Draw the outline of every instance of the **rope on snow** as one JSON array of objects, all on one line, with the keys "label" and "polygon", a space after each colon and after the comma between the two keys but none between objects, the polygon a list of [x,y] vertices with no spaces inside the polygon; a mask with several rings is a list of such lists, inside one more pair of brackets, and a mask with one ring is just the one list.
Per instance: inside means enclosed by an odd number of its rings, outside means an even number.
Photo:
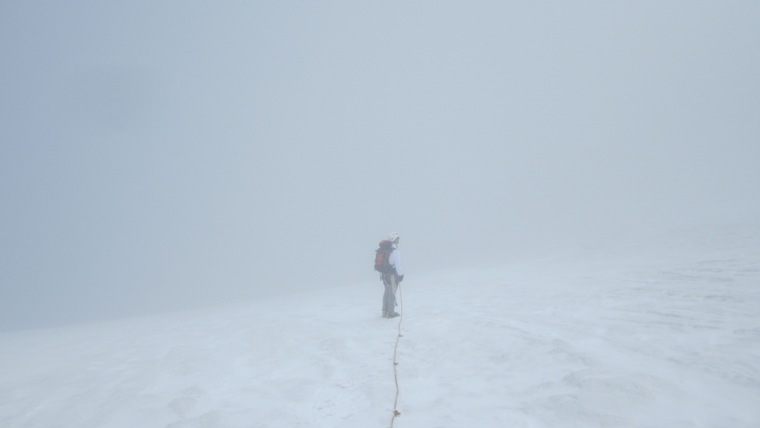
[{"label": "rope on snow", "polygon": [[397,408],[399,393],[399,389],[397,367],[398,364],[397,359],[397,351],[399,342],[401,337],[403,337],[401,333],[401,329],[403,317],[403,299],[401,291],[401,287],[399,285],[398,289],[399,295],[400,311],[398,325],[398,332],[397,337],[395,343],[393,357],[393,366],[395,386],[396,388],[394,404],[393,409],[393,415],[390,423],[390,427],[393,428],[394,424],[396,418],[401,415]]}]

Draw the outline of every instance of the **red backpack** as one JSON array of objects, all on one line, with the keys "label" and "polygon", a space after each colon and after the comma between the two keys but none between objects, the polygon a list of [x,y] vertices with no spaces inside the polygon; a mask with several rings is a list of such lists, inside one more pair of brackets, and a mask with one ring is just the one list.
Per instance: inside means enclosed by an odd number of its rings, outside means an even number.
[{"label": "red backpack", "polygon": [[375,271],[383,273],[387,273],[392,271],[392,266],[390,265],[388,260],[391,252],[393,251],[393,245],[391,241],[387,240],[384,240],[379,243],[379,247],[376,251],[375,261],[374,266]]}]

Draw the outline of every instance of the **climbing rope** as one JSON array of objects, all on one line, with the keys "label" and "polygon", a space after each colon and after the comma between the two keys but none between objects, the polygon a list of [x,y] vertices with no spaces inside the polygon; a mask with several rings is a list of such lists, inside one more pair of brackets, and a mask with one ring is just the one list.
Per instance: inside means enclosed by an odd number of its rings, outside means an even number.
[{"label": "climbing rope", "polygon": [[393,410],[393,415],[390,423],[390,427],[393,428],[395,419],[402,414],[398,411],[397,404],[398,406],[399,389],[397,367],[398,364],[397,359],[397,351],[400,338],[403,337],[401,333],[401,328],[403,317],[403,299],[400,286],[398,288],[400,308],[399,320],[397,327],[398,331],[393,354],[393,362],[394,380],[396,389]]}]

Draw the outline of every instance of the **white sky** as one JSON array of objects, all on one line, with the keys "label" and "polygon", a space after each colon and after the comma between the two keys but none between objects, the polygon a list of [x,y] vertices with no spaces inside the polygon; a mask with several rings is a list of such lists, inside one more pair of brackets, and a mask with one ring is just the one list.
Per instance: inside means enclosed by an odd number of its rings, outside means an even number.
[{"label": "white sky", "polygon": [[6,1],[0,4],[0,305],[0,329],[46,325],[247,298],[278,291],[343,285],[368,278],[375,243],[390,231],[400,231],[408,273],[450,265],[507,261],[530,245],[554,248],[646,228],[760,216],[760,48],[760,4],[754,1],[702,2],[409,2],[164,2]]}]

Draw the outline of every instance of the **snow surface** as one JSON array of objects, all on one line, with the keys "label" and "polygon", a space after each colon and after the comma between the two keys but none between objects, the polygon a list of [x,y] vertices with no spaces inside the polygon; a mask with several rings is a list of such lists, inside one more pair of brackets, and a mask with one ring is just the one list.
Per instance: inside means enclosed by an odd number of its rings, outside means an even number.
[{"label": "snow surface", "polygon": [[475,268],[415,275],[411,259],[402,289],[403,317],[390,320],[380,318],[381,281],[268,299],[223,308],[0,335],[0,427],[390,427],[395,393],[392,359],[400,321],[402,334],[398,345],[399,415],[394,427],[759,427],[760,415],[760,241],[757,229],[733,228],[660,236],[658,246],[647,242],[575,251],[549,258],[505,262],[501,267]]}]

